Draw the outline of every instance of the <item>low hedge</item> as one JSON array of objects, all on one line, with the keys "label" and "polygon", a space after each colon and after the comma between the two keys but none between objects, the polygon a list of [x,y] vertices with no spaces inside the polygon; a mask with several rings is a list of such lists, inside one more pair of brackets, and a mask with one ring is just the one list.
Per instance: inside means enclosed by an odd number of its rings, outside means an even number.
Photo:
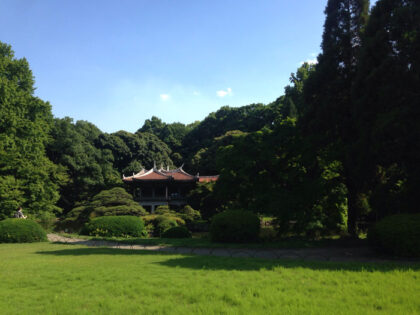
[{"label": "low hedge", "polygon": [[260,230],[260,221],[257,215],[248,211],[228,210],[215,215],[212,219],[210,230],[210,234],[212,241],[223,242],[248,242],[257,240]]},{"label": "low hedge", "polygon": [[147,236],[143,220],[141,218],[134,216],[104,216],[93,219],[89,222],[85,224],[84,228],[82,229],[81,233],[86,235],[116,237],[143,237]]},{"label": "low hedge", "polygon": [[402,214],[400,215],[393,215],[385,218],[378,222],[374,227],[369,230],[368,238],[373,245],[379,249],[389,254],[408,257],[420,257],[420,214]]},{"label": "low hedge", "polygon": [[176,226],[178,227],[174,227],[170,228],[164,232],[163,231],[162,237],[167,238],[191,238],[191,234],[189,230],[186,228],[182,226]]},{"label": "low hedge", "polygon": [[0,221],[0,243],[25,243],[46,241],[47,237],[46,233],[39,224],[34,221],[27,219],[18,219],[13,218]]}]

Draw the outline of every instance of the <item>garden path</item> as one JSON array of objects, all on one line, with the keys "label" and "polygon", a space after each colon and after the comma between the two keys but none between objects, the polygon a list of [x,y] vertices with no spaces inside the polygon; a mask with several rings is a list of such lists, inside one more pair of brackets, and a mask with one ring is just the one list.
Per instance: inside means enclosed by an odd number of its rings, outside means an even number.
[{"label": "garden path", "polygon": [[66,237],[55,234],[48,234],[48,238],[50,242],[83,245],[97,247],[103,247],[130,250],[143,250],[165,252],[175,254],[189,254],[213,256],[276,259],[289,259],[311,261],[359,262],[418,262],[418,260],[403,260],[387,257],[380,257],[371,249],[367,247],[340,248],[336,247],[320,248],[282,249],[257,249],[235,248],[197,248],[168,246],[132,245],[116,242],[97,240],[90,240]]}]

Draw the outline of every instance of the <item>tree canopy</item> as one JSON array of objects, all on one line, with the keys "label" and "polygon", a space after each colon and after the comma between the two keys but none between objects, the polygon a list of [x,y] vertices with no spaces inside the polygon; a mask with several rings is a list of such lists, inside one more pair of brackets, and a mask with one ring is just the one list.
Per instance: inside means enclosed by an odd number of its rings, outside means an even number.
[{"label": "tree canopy", "polygon": [[53,120],[50,104],[34,96],[34,79],[26,59],[16,59],[10,46],[0,42],[0,218],[9,217],[21,205],[29,213],[36,214],[42,212],[61,211],[55,204],[59,198],[57,180],[66,181],[65,176],[60,172],[59,168],[48,159],[45,153],[45,147],[49,141],[49,133],[51,129]]}]

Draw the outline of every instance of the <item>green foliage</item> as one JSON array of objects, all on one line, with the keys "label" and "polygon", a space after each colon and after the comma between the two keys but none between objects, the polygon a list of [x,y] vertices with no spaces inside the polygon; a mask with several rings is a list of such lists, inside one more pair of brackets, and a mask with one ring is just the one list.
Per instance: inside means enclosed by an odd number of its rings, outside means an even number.
[{"label": "green foliage", "polygon": [[154,231],[155,235],[162,236],[164,232],[171,228],[177,227],[178,225],[178,223],[172,218],[166,216],[160,215],[155,218],[155,229]]},{"label": "green foliage", "polygon": [[133,216],[105,216],[93,219],[89,222],[85,224],[84,228],[82,230],[82,234],[89,235],[99,236],[118,237],[144,237],[148,234],[145,229],[143,220],[141,218]]},{"label": "green foliage", "polygon": [[218,214],[213,217],[211,222],[210,233],[212,241],[221,242],[249,242],[256,241],[258,238],[260,230],[260,220],[253,212],[233,210],[228,210]]},{"label": "green foliage", "polygon": [[34,221],[27,219],[7,219],[0,222],[0,243],[25,243],[45,241],[48,239],[46,233],[39,224]]},{"label": "green foliage", "polygon": [[34,96],[34,79],[26,59],[16,59],[10,46],[0,42],[0,219],[10,217],[19,206],[23,207],[28,214],[35,214],[40,211],[59,212],[59,208],[55,205],[59,197],[58,193],[57,178],[64,180],[59,168],[48,159],[45,154],[45,147],[49,140],[48,134],[52,124],[51,105]]},{"label": "green foliage", "polygon": [[147,119],[144,123],[142,127],[135,133],[139,134],[144,133],[148,133],[152,134],[156,136],[166,144],[167,144],[172,151],[171,158],[175,164],[182,163],[182,156],[179,152],[182,148],[182,142],[185,137],[197,124],[197,123],[186,125],[179,123],[173,123],[169,124],[162,122],[162,120],[154,116],[150,119]]},{"label": "green foliage", "polygon": [[48,145],[47,150],[48,155],[53,162],[65,167],[70,178],[67,183],[60,183],[61,189],[60,188],[61,196],[59,204],[67,212],[74,207],[76,203],[86,199],[94,194],[98,193],[102,190],[116,185],[121,184],[121,177],[117,171],[113,169],[113,155],[107,150],[102,151],[95,147],[94,143],[100,135],[100,130],[88,122],[78,121],[74,124],[71,118],[66,117],[62,119],[55,119],[51,134],[53,141]]},{"label": "green foliage", "polygon": [[348,211],[348,230],[353,235],[357,235],[356,222],[363,211],[358,200],[361,194],[366,193],[366,184],[369,173],[368,162],[363,151],[354,152],[357,142],[357,120],[352,116],[354,104],[351,95],[351,90],[354,84],[363,38],[363,33],[368,18],[369,0],[329,0],[325,11],[326,17],[322,42],[322,52],[318,57],[318,63],[315,70],[305,82],[304,90],[304,99],[306,107],[300,121],[300,126],[308,142],[312,145],[313,158],[329,150],[328,161],[332,162],[337,159],[342,164],[341,181],[345,183],[347,189]]},{"label": "green foliage", "polygon": [[171,227],[180,226],[184,226],[186,223],[184,219],[179,216],[179,214],[171,210],[167,211],[169,212],[162,211],[158,214],[153,214],[142,217],[148,230],[149,234],[160,237],[164,231]]},{"label": "green foliage", "polygon": [[373,183],[372,206],[377,217],[382,217],[393,213],[404,212],[418,213],[418,189],[420,182],[420,131],[418,123],[420,112],[419,102],[420,70],[419,50],[420,46],[420,2],[413,0],[379,0],[372,9],[366,29],[357,77],[352,92],[352,96],[355,101],[353,112],[356,117],[360,137],[357,151],[364,153],[363,162],[370,161],[374,164],[375,177]]},{"label": "green foliage", "polygon": [[182,226],[175,226],[177,227],[172,227],[164,231],[162,235],[163,238],[191,238],[191,234],[188,229]]},{"label": "green foliage", "polygon": [[[122,161],[116,165],[121,173],[132,161],[138,161],[143,166],[147,168],[152,168],[155,162],[158,165],[163,164],[171,166],[173,165],[171,158],[170,159],[171,150],[166,143],[165,143],[154,134],[146,132],[133,134],[125,131],[119,131],[111,135],[116,137],[122,140],[122,141],[126,147],[123,152],[129,152],[123,154],[121,159],[121,154],[120,147],[109,147],[115,157]],[[102,146],[107,147],[107,143],[103,143]],[[141,169],[138,169],[134,172],[137,172]]]},{"label": "green foliage", "polygon": [[[270,126],[278,116],[278,108],[277,104],[269,105],[255,104],[239,107],[234,107],[224,106],[217,111],[208,115],[205,119],[196,126],[184,137],[182,142],[183,146],[181,154],[185,157],[187,161],[191,161],[196,154],[202,149],[211,147],[215,138],[223,136],[226,132],[234,130],[239,130],[243,132],[257,131],[265,126]],[[209,173],[215,171],[212,169],[206,169],[205,163],[201,163],[199,167],[204,167],[204,169],[198,169],[192,165],[190,170]]]},{"label": "green foliage", "polygon": [[201,215],[199,211],[198,210],[194,210],[190,205],[186,205],[179,211],[181,215],[180,216],[186,221],[191,222],[202,219],[201,218]]},{"label": "green foliage", "polygon": [[88,221],[92,218],[104,216],[139,216],[144,215],[147,213],[145,209],[132,199],[134,198],[121,187],[117,187],[109,190],[102,191],[94,196],[91,200],[81,203],[71,210],[61,224],[62,227],[77,227]]},{"label": "green foliage", "polygon": [[378,247],[384,252],[399,256],[420,257],[420,214],[402,214],[398,215],[394,215],[386,217],[377,223],[369,232],[368,237],[372,244]]},{"label": "green foliage", "polygon": [[169,214],[175,214],[175,211],[170,210],[169,206],[167,205],[161,205],[156,208],[155,213],[160,215]]},{"label": "green foliage", "polygon": [[33,215],[33,220],[35,221],[43,227],[43,229],[48,230],[46,231],[52,230],[55,225],[56,224],[58,219],[57,218],[53,213],[46,211],[41,211],[34,216]]},{"label": "green foliage", "polygon": [[260,241],[265,242],[272,242],[276,239],[278,235],[278,231],[272,226],[262,226],[260,230],[259,237],[258,237]]},{"label": "green foliage", "polygon": [[190,192],[188,196],[188,203],[192,205],[194,208],[199,209],[201,215],[203,219],[208,219],[217,213],[221,210],[223,200],[219,198],[213,193],[215,184],[215,182],[205,182],[201,183],[197,183],[196,187],[192,190]]},{"label": "green foliage", "polygon": [[[220,179],[215,183],[214,194],[226,206],[274,216],[280,221],[280,233],[287,233],[291,232],[302,233],[306,231],[318,221],[322,224],[322,234],[334,233],[345,225],[343,216],[346,212],[346,189],[337,179],[341,164],[337,163],[327,163],[320,156],[315,160],[305,152],[306,143],[301,137],[293,119],[288,118],[277,122],[272,129],[264,129],[257,132],[245,134],[236,138],[231,145],[220,148],[216,159],[220,170]],[[297,221],[293,226],[290,221]]]}]

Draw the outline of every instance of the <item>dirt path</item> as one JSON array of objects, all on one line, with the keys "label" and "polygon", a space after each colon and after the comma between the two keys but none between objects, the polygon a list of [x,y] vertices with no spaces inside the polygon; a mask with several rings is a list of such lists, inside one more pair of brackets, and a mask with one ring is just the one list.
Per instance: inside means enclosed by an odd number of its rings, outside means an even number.
[{"label": "dirt path", "polygon": [[249,249],[227,248],[195,248],[181,247],[159,246],[137,245],[131,245],[115,242],[81,239],[65,237],[55,234],[48,234],[48,238],[50,242],[57,242],[71,244],[83,245],[95,247],[102,247],[131,250],[144,250],[164,252],[176,254],[187,254],[250,258],[281,259],[289,259],[313,261],[359,262],[394,262],[405,263],[420,262],[417,260],[403,260],[388,258],[378,257],[378,255],[369,248],[314,248],[292,249]]}]

